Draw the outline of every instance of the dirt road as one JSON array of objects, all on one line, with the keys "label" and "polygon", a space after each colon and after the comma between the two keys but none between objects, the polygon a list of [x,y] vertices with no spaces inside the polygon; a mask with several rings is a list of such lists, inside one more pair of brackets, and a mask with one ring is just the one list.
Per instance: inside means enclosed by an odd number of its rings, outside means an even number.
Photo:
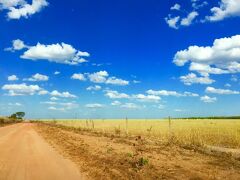
[{"label": "dirt road", "polygon": [[84,177],[80,174],[77,166],[69,160],[65,159],[60,155],[35,131],[33,127],[35,125],[28,123],[20,123],[0,128],[0,180],[64,180],[69,179],[73,180],[78,179],[84,179]]}]

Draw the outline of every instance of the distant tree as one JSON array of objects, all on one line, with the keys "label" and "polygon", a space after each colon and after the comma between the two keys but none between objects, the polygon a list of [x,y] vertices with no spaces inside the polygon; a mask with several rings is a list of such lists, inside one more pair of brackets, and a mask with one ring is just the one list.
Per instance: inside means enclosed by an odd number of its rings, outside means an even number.
[{"label": "distant tree", "polygon": [[16,115],[17,119],[23,119],[25,115],[25,112],[16,112]]},{"label": "distant tree", "polygon": [[17,116],[15,112],[14,114],[12,114],[9,118],[13,119],[17,119]]},{"label": "distant tree", "polygon": [[12,119],[23,119],[24,115],[25,117],[25,112],[17,112],[13,114],[9,117]]}]

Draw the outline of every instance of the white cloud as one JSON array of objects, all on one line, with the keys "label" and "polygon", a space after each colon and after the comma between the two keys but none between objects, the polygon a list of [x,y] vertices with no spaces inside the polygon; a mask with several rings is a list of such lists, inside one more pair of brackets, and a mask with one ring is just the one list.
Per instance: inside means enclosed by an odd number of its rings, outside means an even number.
[{"label": "white cloud", "polygon": [[141,107],[133,103],[126,103],[120,106],[123,108],[130,109],[141,109]]},{"label": "white cloud", "polygon": [[119,91],[107,90],[105,94],[105,96],[109,97],[111,99],[127,99],[131,97],[127,94],[123,93],[121,93],[117,92]]},{"label": "white cloud", "polygon": [[160,97],[155,95],[151,95],[137,94],[138,95],[133,95],[132,98],[136,99],[143,102],[158,102],[162,99]]},{"label": "white cloud", "polygon": [[211,8],[212,15],[208,16],[206,16],[206,20],[209,21],[220,21],[224,19],[229,17],[233,17],[240,16],[240,8],[239,3],[240,5],[240,0],[221,0],[220,4],[219,2],[219,7],[215,7]]},{"label": "white cloud", "polygon": [[176,29],[179,29],[180,26],[190,26],[199,14],[197,11],[193,11],[189,13],[186,17],[182,18],[179,16],[172,17],[172,16],[170,13],[165,19],[165,20],[169,27]]},{"label": "white cloud", "polygon": [[169,9],[174,10],[180,11],[179,10],[181,9],[181,5],[180,5],[176,3],[176,4]]},{"label": "white cloud", "polygon": [[227,89],[217,89],[213,87],[207,87],[205,91],[207,93],[218,94],[223,95],[227,95],[240,94],[240,92],[239,91],[235,91]]},{"label": "white cloud", "polygon": [[77,96],[72,94],[68,92],[62,92],[62,93],[56,90],[55,90],[51,92],[50,95],[56,97],[71,98],[76,98]]},{"label": "white cloud", "polygon": [[94,109],[97,108],[103,108],[104,106],[104,105],[96,103],[92,104],[86,104],[85,107]]},{"label": "white cloud", "polygon": [[62,111],[73,109],[78,107],[78,104],[71,102],[58,102],[48,101],[44,101],[46,102],[41,102],[41,104],[46,104],[51,105],[53,106],[49,107],[51,110],[64,110]]},{"label": "white cloud", "polygon": [[32,75],[32,77],[24,79],[22,80],[26,81],[30,81],[34,82],[41,81],[48,81],[49,79],[49,77],[48,76],[37,73],[34,75]]},{"label": "white cloud", "polygon": [[170,16],[172,15],[167,15],[169,16],[165,18],[165,20],[169,27],[176,29],[180,28],[178,27],[178,23],[180,19],[180,16],[172,17]]},{"label": "white cloud", "polygon": [[94,83],[104,84],[108,84],[115,85],[124,86],[129,84],[129,81],[124,80],[119,78],[113,77],[109,77],[109,73],[106,71],[100,71],[98,72],[81,74],[73,74],[71,78],[72,79],[77,79],[83,81],[88,80]]},{"label": "white cloud", "polygon": [[12,76],[8,76],[8,81],[16,81],[20,79],[15,75],[10,75]]},{"label": "white cloud", "polygon": [[117,106],[121,105],[121,102],[117,101],[114,101],[110,104],[113,106]]},{"label": "white cloud", "polygon": [[198,97],[199,95],[195,93],[187,92],[187,91],[183,93],[179,93],[175,91],[159,90],[149,90],[148,89],[147,94],[158,96],[168,96],[183,97]]},{"label": "white cloud", "polygon": [[180,109],[176,109],[173,111],[178,112],[184,112],[186,110]]},{"label": "white cloud", "polygon": [[49,93],[47,90],[40,90],[38,93],[38,95],[45,95]]},{"label": "white cloud", "polygon": [[129,84],[129,81],[124,80],[114,77],[109,77],[106,81],[105,83],[107,84],[118,85],[124,86]]},{"label": "white cloud", "polygon": [[227,83],[223,86],[227,87],[231,87],[231,84]]},{"label": "white cloud", "polygon": [[189,13],[185,19],[184,17],[181,21],[180,25],[184,26],[188,26],[192,24],[193,20],[199,15],[198,12],[194,11],[190,13]]},{"label": "white cloud", "polygon": [[72,75],[71,78],[72,79],[83,81],[86,81],[85,75],[81,73],[76,74],[78,73],[76,73]]},{"label": "white cloud", "polygon": [[203,7],[208,5],[208,2],[206,1],[201,2],[198,0],[191,0],[192,4],[192,7],[195,9],[199,9]]},{"label": "white cloud", "polygon": [[134,82],[132,83],[137,84],[141,83],[141,81],[135,80],[132,81]]},{"label": "white cloud", "polygon": [[201,97],[200,96],[200,100],[206,103],[213,103],[217,101],[217,98],[215,97],[210,97],[206,95]]},{"label": "white cloud", "polygon": [[52,106],[51,106],[47,109],[57,111],[64,111],[66,110],[62,107],[63,108],[59,108]]},{"label": "white cloud", "polygon": [[11,7],[22,5],[27,2],[24,1],[26,0],[0,0],[0,5],[1,9],[7,9]]},{"label": "white cloud", "polygon": [[59,100],[59,99],[55,97],[51,97],[50,99],[51,101],[55,101]]},{"label": "white cloud", "polygon": [[33,95],[41,91],[43,89],[41,88],[37,85],[27,85],[24,83],[20,84],[7,84],[3,86],[2,85],[2,90],[7,90],[8,92],[8,94],[6,95],[13,96],[18,96],[29,95]]},{"label": "white cloud", "polygon": [[232,75],[230,80],[233,82],[237,82],[238,81],[238,77],[236,75]]},{"label": "white cloud", "polygon": [[185,76],[181,76],[180,79],[180,81],[184,83],[185,85],[200,84],[211,84],[215,82],[216,81],[211,79],[207,76],[201,77],[197,77],[197,75],[193,73],[189,73],[189,74]]},{"label": "white cloud", "polygon": [[9,12],[7,14],[8,18],[11,19],[20,19],[22,17],[28,18],[30,16],[36,13],[41,11],[44,7],[48,6],[48,2],[45,0],[32,0],[32,4],[27,4],[26,2],[21,4],[20,7],[12,6],[8,8]]},{"label": "white cloud", "polygon": [[25,48],[28,48],[27,44],[26,46],[23,41],[19,39],[15,39],[17,40],[13,40],[12,43],[12,47],[6,48],[3,50],[8,51],[12,51],[13,52],[17,50],[21,50]]},{"label": "white cloud", "polygon": [[54,75],[58,75],[62,72],[57,71],[56,72],[55,70]]},{"label": "white cloud", "polygon": [[190,70],[193,70],[198,72],[201,74],[205,75],[205,76],[209,74],[217,74],[236,73],[240,72],[240,35],[236,35],[229,38],[225,38],[217,39],[213,42],[213,46],[200,47],[198,46],[189,46],[187,49],[179,51],[176,53],[173,61],[177,66],[183,66],[188,62],[190,62]]},{"label": "white cloud", "polygon": [[22,106],[22,104],[17,102],[15,103],[8,103],[9,106]]},{"label": "white cloud", "polygon": [[91,82],[98,83],[105,83],[107,79],[107,78],[109,75],[107,71],[98,71],[100,72],[91,73],[93,74],[88,74],[89,79]]},{"label": "white cloud", "polygon": [[[28,48],[27,49],[21,56],[22,59],[26,59],[35,61],[40,60],[46,60],[52,62],[64,64],[75,65],[86,62],[88,61],[84,58],[90,56],[90,54],[89,53],[80,51],[75,49],[75,48],[68,44],[64,43],[59,44],[59,43],[56,44],[46,45],[38,43],[37,44],[36,46],[26,46],[23,41],[19,40],[16,40],[22,45],[18,45],[18,48],[14,47],[14,43],[12,48],[10,49],[16,50],[20,50],[24,48]],[[9,50],[9,48],[6,49]]]},{"label": "white cloud", "polygon": [[97,91],[102,89],[101,86],[97,85],[93,86],[90,86],[86,88],[86,90],[91,91]]}]

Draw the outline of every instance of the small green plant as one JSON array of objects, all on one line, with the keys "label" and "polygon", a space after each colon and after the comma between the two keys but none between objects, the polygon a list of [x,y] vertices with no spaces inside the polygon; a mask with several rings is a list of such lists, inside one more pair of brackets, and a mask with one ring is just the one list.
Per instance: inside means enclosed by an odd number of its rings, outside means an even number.
[{"label": "small green plant", "polygon": [[138,161],[137,164],[137,165],[142,167],[143,166],[147,165],[149,162],[150,161],[146,158],[141,157]]},{"label": "small green plant", "polygon": [[133,155],[132,153],[126,153],[127,158],[128,157],[131,157],[132,159]]}]

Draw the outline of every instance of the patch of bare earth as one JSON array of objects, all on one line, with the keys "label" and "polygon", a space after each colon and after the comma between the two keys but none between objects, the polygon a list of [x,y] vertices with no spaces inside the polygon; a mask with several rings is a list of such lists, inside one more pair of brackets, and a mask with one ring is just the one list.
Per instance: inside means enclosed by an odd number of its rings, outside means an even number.
[{"label": "patch of bare earth", "polygon": [[52,125],[44,124],[36,124],[36,130],[55,148],[61,153],[69,158],[77,164],[81,170],[87,173],[90,179],[163,179],[214,179],[240,179],[240,161],[231,158],[227,156],[218,157],[207,155],[191,149],[187,149],[174,145],[169,145],[145,139],[141,137],[127,137],[107,136],[103,134],[99,134],[78,130],[78,131]]}]

